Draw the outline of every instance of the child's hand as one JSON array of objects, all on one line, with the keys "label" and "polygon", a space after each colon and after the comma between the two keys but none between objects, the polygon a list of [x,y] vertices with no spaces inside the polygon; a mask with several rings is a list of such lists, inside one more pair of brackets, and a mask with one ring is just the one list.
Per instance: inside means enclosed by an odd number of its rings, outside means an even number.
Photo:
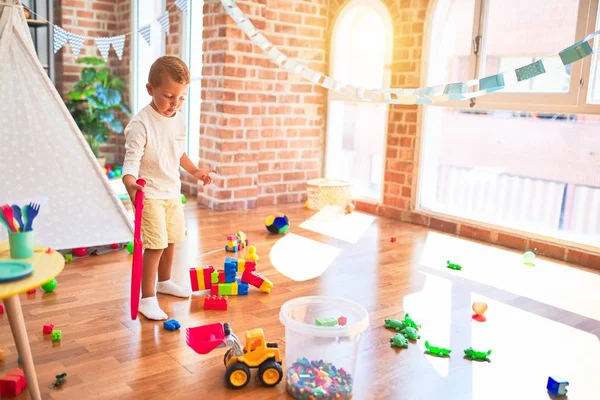
[{"label": "child's hand", "polygon": [[143,191],[144,191],[144,187],[136,183],[136,179],[134,176],[130,175],[125,175],[122,180],[131,200],[132,204],[135,204],[135,195],[138,190]]},{"label": "child's hand", "polygon": [[217,171],[213,169],[211,171],[205,172],[201,170],[197,170],[194,174],[193,176],[197,178],[198,180],[202,180],[204,186],[209,184],[212,182],[212,178],[209,173],[216,173]]}]

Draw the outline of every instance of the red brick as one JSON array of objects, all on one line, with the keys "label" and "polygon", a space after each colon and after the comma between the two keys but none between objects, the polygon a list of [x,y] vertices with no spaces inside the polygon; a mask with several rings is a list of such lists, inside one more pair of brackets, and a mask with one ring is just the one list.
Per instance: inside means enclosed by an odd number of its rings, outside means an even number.
[{"label": "red brick", "polygon": [[524,238],[508,234],[498,233],[497,243],[508,247],[513,248],[520,250],[524,250],[528,247],[527,244],[527,240]]},{"label": "red brick", "polygon": [[483,229],[467,225],[461,225],[458,234],[461,236],[473,239],[486,241],[490,241],[491,234],[490,230]]},{"label": "red brick", "polygon": [[434,229],[453,234],[456,234],[457,230],[457,224],[453,222],[447,221],[437,218],[431,217],[429,226]]},{"label": "red brick", "polygon": [[530,249],[534,249],[534,252],[539,255],[543,255],[562,260],[564,260],[566,255],[566,251],[565,247],[553,245],[547,243],[543,243],[538,241],[530,241],[528,248]]}]

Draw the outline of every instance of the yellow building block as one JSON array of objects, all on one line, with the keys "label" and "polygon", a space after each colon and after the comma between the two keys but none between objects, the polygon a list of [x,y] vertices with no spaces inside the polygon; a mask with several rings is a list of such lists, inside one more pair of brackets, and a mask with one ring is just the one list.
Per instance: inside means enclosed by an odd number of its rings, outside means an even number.
[{"label": "yellow building block", "polygon": [[264,280],[259,289],[264,292],[266,293],[270,293],[274,285],[273,284],[268,278],[263,277]]},{"label": "yellow building block", "polygon": [[238,273],[243,273],[245,270],[245,261],[247,260],[242,259],[238,259],[237,261]]}]

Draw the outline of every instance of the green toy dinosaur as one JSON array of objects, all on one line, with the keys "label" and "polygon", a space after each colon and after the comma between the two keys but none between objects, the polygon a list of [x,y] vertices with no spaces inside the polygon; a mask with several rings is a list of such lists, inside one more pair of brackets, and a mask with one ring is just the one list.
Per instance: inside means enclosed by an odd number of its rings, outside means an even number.
[{"label": "green toy dinosaur", "polygon": [[462,266],[458,265],[459,264],[455,264],[451,263],[448,259],[447,264],[447,268],[455,270],[462,270]]},{"label": "green toy dinosaur", "polygon": [[399,332],[407,326],[407,324],[403,321],[398,320],[394,319],[386,319],[384,320],[385,324],[385,328],[391,328]]},{"label": "green toy dinosaur", "polygon": [[417,331],[418,330],[410,326],[406,326],[401,332],[407,339],[412,340],[416,340],[420,338],[420,336]]},{"label": "green toy dinosaur", "polygon": [[404,347],[404,348],[408,347],[409,343],[407,339],[401,334],[397,334],[390,338],[391,346],[394,347]]},{"label": "green toy dinosaur", "polygon": [[491,349],[486,352],[476,351],[471,348],[469,348],[464,350],[465,356],[474,360],[479,360],[490,361],[488,357],[491,355],[492,351]]},{"label": "green toy dinosaur", "polygon": [[421,327],[421,324],[417,324],[410,316],[408,313],[406,313],[404,319],[404,323],[408,326],[413,328],[417,330]]},{"label": "green toy dinosaur", "polygon": [[425,346],[427,350],[428,351],[424,352],[435,356],[444,357],[448,357],[452,350],[450,349],[443,348],[434,346],[431,346],[428,341],[425,341]]}]

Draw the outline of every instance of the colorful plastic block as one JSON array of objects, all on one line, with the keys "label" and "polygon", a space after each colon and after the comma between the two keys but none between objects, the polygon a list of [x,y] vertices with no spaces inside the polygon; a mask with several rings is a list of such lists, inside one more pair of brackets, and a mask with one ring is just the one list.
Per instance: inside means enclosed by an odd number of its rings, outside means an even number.
[{"label": "colorful plastic block", "polygon": [[11,397],[15,397],[19,395],[22,391],[26,389],[27,385],[24,375],[23,371],[20,369],[15,369],[8,372],[4,377],[0,378],[0,396]]},{"label": "colorful plastic block", "polygon": [[219,270],[218,273],[218,283],[226,283],[225,276],[225,272],[221,270]]},{"label": "colorful plastic block", "polygon": [[253,273],[253,271],[247,270],[242,274],[241,281],[244,283],[250,284],[251,285],[256,286],[255,283],[256,276]]},{"label": "colorful plastic block", "polygon": [[52,341],[54,342],[61,341],[62,337],[62,331],[60,330],[53,330],[51,334],[52,336]]},{"label": "colorful plastic block", "polygon": [[239,278],[237,279],[238,295],[248,295],[249,287],[248,283],[243,283]]},{"label": "colorful plastic block", "polygon": [[253,286],[257,287],[257,288],[266,293],[270,293],[270,292],[273,287],[273,283],[267,278],[256,272],[251,272],[252,275],[254,275],[254,282]]},{"label": "colorful plastic block", "polygon": [[342,316],[338,318],[338,325],[343,326],[345,326],[347,322],[347,318]]},{"label": "colorful plastic block", "polygon": [[562,378],[554,376],[549,376],[547,384],[547,388],[548,392],[554,396],[564,396],[568,393],[566,388],[569,384],[569,382]]},{"label": "colorful plastic block", "polygon": [[211,289],[212,284],[211,279],[211,274],[214,270],[214,267],[210,266],[206,266],[204,267],[190,268],[190,279],[192,291],[197,291]]},{"label": "colorful plastic block", "polygon": [[64,258],[67,263],[71,261],[72,261],[73,255],[69,253],[67,254],[65,254]]},{"label": "colorful plastic block", "polygon": [[242,259],[238,259],[237,262],[237,272],[242,273],[246,270],[245,269],[246,260]]},{"label": "colorful plastic block", "polygon": [[44,324],[43,327],[43,334],[52,334],[52,333],[54,326],[53,324]]},{"label": "colorful plastic block", "polygon": [[30,290],[29,290],[25,293],[30,294],[34,294],[36,293],[36,289],[32,289]]},{"label": "colorful plastic block", "polygon": [[218,296],[219,294],[219,283],[212,285],[211,290],[211,295]]},{"label": "colorful plastic block", "polygon": [[220,283],[219,286],[218,295],[222,296],[237,295],[238,291],[237,285],[237,281],[236,281],[232,283]]},{"label": "colorful plastic block", "polygon": [[337,319],[332,317],[327,317],[329,318],[319,318],[315,320],[315,325],[320,326],[336,326],[338,323]]},{"label": "colorful plastic block", "polygon": [[[241,272],[250,271],[255,271],[256,269],[256,262],[254,261],[244,260],[244,271]],[[239,259],[238,264],[239,266],[239,261],[243,261]]]},{"label": "colorful plastic block", "polygon": [[221,296],[206,296],[204,302],[204,309],[207,310],[227,310],[227,297]]},{"label": "colorful plastic block", "polygon": [[192,293],[199,290],[198,283],[197,269],[195,268],[190,268],[189,271],[190,277],[190,281]]},{"label": "colorful plastic block", "polygon": [[213,271],[211,274],[211,284],[218,284],[219,282],[219,271]]},{"label": "colorful plastic block", "polygon": [[[200,290],[206,290],[211,288],[211,273],[215,270],[213,266],[207,266],[202,269],[202,273],[204,285],[202,285]],[[199,285],[200,287],[200,283],[199,281]]]},{"label": "colorful plastic block", "polygon": [[224,282],[227,283],[232,283],[236,281],[236,273],[234,272],[225,272],[224,275]]},{"label": "colorful plastic block", "polygon": [[165,321],[163,324],[164,329],[171,331],[173,331],[181,328],[181,327],[180,323],[176,320],[174,319],[170,319],[172,320]]},{"label": "colorful plastic block", "polygon": [[233,271],[238,272],[238,259],[229,257],[225,259],[224,264],[224,270],[227,271]]},{"label": "colorful plastic block", "polygon": [[3,314],[4,312],[4,307],[1,303],[0,305],[0,314]]}]

